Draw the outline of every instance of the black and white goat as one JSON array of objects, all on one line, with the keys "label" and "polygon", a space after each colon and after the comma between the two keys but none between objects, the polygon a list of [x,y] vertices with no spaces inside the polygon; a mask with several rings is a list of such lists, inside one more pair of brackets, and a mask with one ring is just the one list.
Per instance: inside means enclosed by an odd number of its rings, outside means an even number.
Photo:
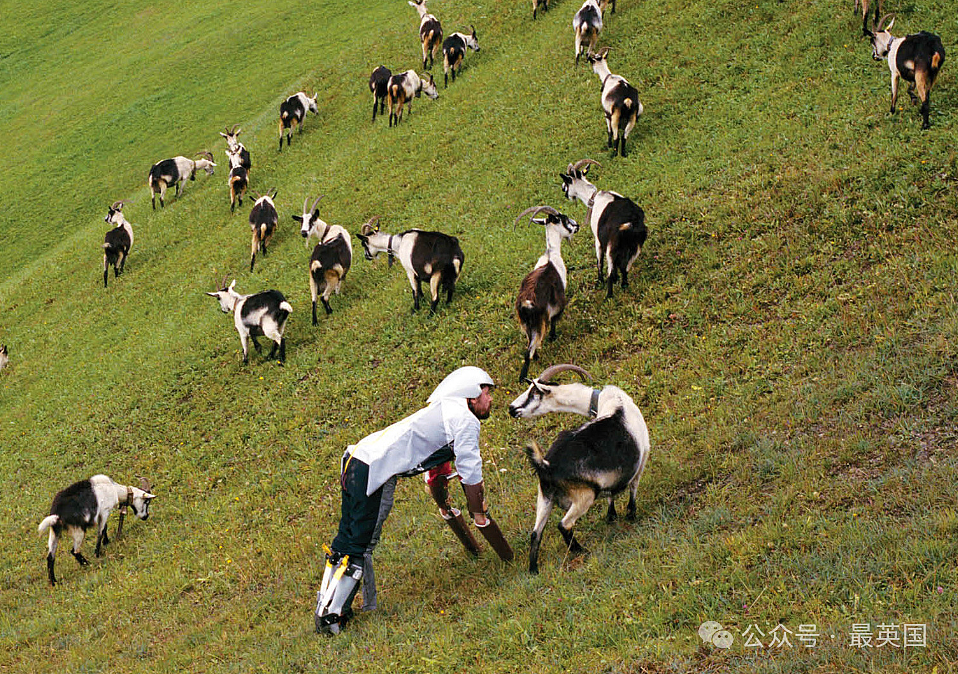
[{"label": "black and white goat", "polygon": [[351,237],[343,227],[336,225],[331,226],[319,218],[318,202],[323,198],[319,196],[311,206],[307,208],[309,197],[304,200],[302,215],[292,215],[293,219],[301,223],[301,235],[308,241],[310,236],[316,236],[319,240],[312,253],[309,266],[309,279],[312,301],[312,325],[318,325],[316,311],[317,297],[321,295],[321,300],[327,315],[333,313],[328,298],[335,292],[338,296],[343,281],[351,265],[352,255]]},{"label": "black and white goat", "polygon": [[427,56],[430,68],[433,64],[435,56],[438,52],[443,39],[443,33],[439,20],[433,15],[429,13],[424,0],[408,0],[408,4],[415,8],[420,18],[420,25],[419,32],[422,51],[422,68],[427,69]]},{"label": "black and white goat", "polygon": [[365,258],[371,261],[380,253],[388,253],[390,266],[396,256],[404,268],[413,291],[414,301],[413,312],[418,311],[422,294],[421,282],[428,279],[432,299],[430,310],[434,314],[439,302],[439,289],[441,285],[446,292],[447,305],[452,300],[455,284],[462,270],[464,255],[457,238],[438,232],[430,232],[414,229],[394,235],[382,233],[377,223],[378,217],[363,225],[358,237],[363,245]]},{"label": "black and white goat", "polygon": [[194,181],[197,170],[205,170],[209,176],[213,176],[216,165],[210,152],[206,151],[198,154],[195,160],[180,156],[158,162],[151,167],[148,178],[148,185],[150,189],[153,209],[155,210],[156,195],[159,194],[161,207],[165,207],[164,198],[167,187],[175,184],[175,196],[178,197],[186,180]]},{"label": "black and white goat", "polygon": [[930,93],[945,58],[945,52],[940,36],[924,31],[903,37],[893,37],[889,31],[894,23],[894,17],[887,27],[881,28],[890,14],[882,18],[876,26],[874,32],[865,31],[866,35],[870,36],[873,49],[873,58],[880,61],[886,58],[891,74],[891,113],[895,114],[898,92],[898,83],[900,77],[909,83],[907,91],[914,105],[921,101],[922,129],[929,129]]},{"label": "black and white goat", "polygon": [[[546,234],[546,251],[538,260],[534,268],[522,281],[515,305],[516,316],[520,326],[527,339],[527,347],[523,365],[519,376],[520,382],[526,379],[531,360],[537,357],[537,351],[541,346],[548,330],[549,339],[554,341],[556,325],[566,308],[567,269],[561,254],[561,239],[571,240],[580,227],[574,220],[548,206],[536,206],[523,211],[516,219],[515,223],[531,212],[531,221],[544,226]],[[546,213],[545,218],[535,218],[540,213]]]},{"label": "black and white goat", "polygon": [[372,121],[376,120],[378,106],[380,115],[384,112],[388,93],[388,83],[392,73],[389,69],[380,64],[371,74],[369,80],[369,88],[374,98],[372,113]]},{"label": "black and white goat", "polygon": [[650,453],[649,433],[642,414],[631,398],[621,389],[611,385],[598,389],[578,383],[560,385],[553,382],[553,377],[569,369],[592,381],[590,373],[574,365],[557,365],[546,369],[509,407],[510,416],[518,418],[531,418],[551,412],[568,412],[590,417],[592,420],[573,430],[561,432],[545,454],[534,441],[527,448],[527,454],[539,480],[535,524],[531,536],[529,572],[538,573],[538,556],[544,528],[553,507],[557,504],[567,510],[558,527],[571,554],[578,554],[584,551],[575,538],[572,530],[577,520],[589,510],[596,498],[607,495],[609,504],[606,519],[610,522],[616,519],[614,496],[628,489],[627,519],[635,520],[637,487]]},{"label": "black and white goat", "polygon": [[115,226],[106,233],[103,245],[104,252],[103,267],[103,277],[104,287],[107,287],[108,271],[109,266],[113,266],[115,279],[124,271],[125,260],[128,255],[133,243],[133,233],[131,224],[126,220],[122,213],[124,201],[117,201],[110,207],[104,221]]},{"label": "black and white goat", "polygon": [[607,63],[609,48],[605,47],[596,54],[589,54],[588,59],[601,82],[601,103],[606,117],[608,136],[607,144],[614,156],[618,153],[626,157],[626,141],[636,123],[638,116],[643,113],[643,106],[639,100],[637,90],[624,77],[612,74]]},{"label": "black and white goat", "polygon": [[304,92],[297,92],[282,102],[280,108],[279,129],[280,135],[279,150],[281,151],[283,144],[283,134],[286,132],[287,146],[291,145],[292,127],[297,125],[299,134],[302,130],[307,112],[318,114],[318,107],[317,103],[318,91],[311,99]]},{"label": "black and white goat", "polygon": [[243,130],[238,125],[234,125],[232,128],[226,127],[224,132],[219,133],[226,140],[228,147],[228,155],[239,154],[239,164],[248,171],[251,169],[251,157],[249,151],[243,144],[238,141],[238,137]]},{"label": "black and white goat", "polygon": [[267,358],[271,360],[279,349],[279,364],[285,362],[285,340],[283,335],[289,315],[293,310],[282,293],[276,290],[269,290],[254,294],[242,295],[234,291],[235,279],[227,288],[224,284],[219,291],[205,293],[219,300],[222,312],[234,314],[234,324],[239,334],[243,351],[243,362],[248,364],[248,341],[252,340],[255,349],[259,354],[262,349],[256,337],[264,336],[274,342],[273,346]]},{"label": "black and white goat", "polygon": [[466,50],[470,49],[478,53],[479,49],[475,28],[471,26],[472,30],[471,35],[455,32],[443,41],[442,47],[444,70],[444,87],[448,86],[448,78],[451,70],[453,82],[455,82],[458,73],[461,69]]},{"label": "black and white goat", "polygon": [[[855,0],[855,10],[857,13],[860,9],[862,20],[862,30],[864,35],[869,35],[868,24],[868,19],[870,0]],[[881,13],[882,0],[874,0],[875,9],[874,14],[873,24],[879,21],[879,17]]]},{"label": "black and white goat", "polygon": [[[586,179],[585,174],[589,164],[599,164],[591,159],[585,159],[569,165],[567,174],[561,174],[563,192],[569,200],[578,199],[587,206],[586,217],[594,237],[599,285],[607,284],[607,297],[612,297],[613,287],[621,274],[621,288],[628,288],[628,272],[642,249],[647,237],[644,211],[630,199],[616,192],[600,191]],[[603,263],[607,271],[603,277]]]},{"label": "black and white goat", "polygon": [[8,348],[5,344],[0,347],[0,370],[4,369],[4,368],[8,363],[9,359],[8,354]]},{"label": "black and white goat", "polygon": [[[398,125],[402,119],[404,106],[408,105],[410,113],[412,112],[412,102],[414,98],[419,98],[423,92],[431,99],[437,99],[439,95],[432,75],[426,72],[421,78],[413,69],[391,76],[387,84],[389,113],[389,126]],[[423,78],[427,75],[429,76],[428,82]]]},{"label": "black and white goat", "polygon": [[130,506],[138,519],[145,520],[149,517],[149,504],[156,496],[150,492],[149,483],[142,479],[140,488],[118,484],[105,475],[99,474],[88,479],[79,481],[57,493],[54,497],[49,516],[43,519],[39,525],[39,533],[49,530],[47,568],[50,585],[56,585],[54,566],[60,535],[65,530],[73,539],[72,554],[80,565],[89,565],[88,560],[79,552],[86,530],[95,525],[97,530],[95,556],[100,558],[102,546],[109,543],[107,531],[107,521],[114,508]]},{"label": "black and white goat", "polygon": [[261,249],[264,258],[267,254],[267,248],[278,223],[278,215],[274,202],[278,190],[274,189],[264,195],[258,196],[250,212],[249,221],[252,232],[251,246],[250,273],[254,268],[256,252]]},{"label": "black and white goat", "polygon": [[248,167],[244,165],[242,152],[238,150],[228,149],[224,152],[226,152],[230,167],[228,182],[230,192],[231,214],[235,211],[237,203],[242,206],[243,198],[247,190],[249,182],[249,171]]},{"label": "black and white goat", "polygon": [[584,52],[588,54],[594,51],[599,35],[603,27],[603,13],[607,5],[607,0],[586,0],[573,17],[573,26],[575,37],[575,65],[577,66],[580,55]]}]

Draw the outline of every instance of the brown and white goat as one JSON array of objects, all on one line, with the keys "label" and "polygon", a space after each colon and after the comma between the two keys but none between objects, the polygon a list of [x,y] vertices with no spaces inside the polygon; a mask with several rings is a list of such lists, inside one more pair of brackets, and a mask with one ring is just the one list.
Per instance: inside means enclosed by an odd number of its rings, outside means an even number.
[{"label": "brown and white goat", "polygon": [[889,31],[894,23],[894,17],[887,27],[882,28],[884,23],[891,15],[884,16],[875,27],[875,32],[866,31],[866,35],[870,36],[873,49],[873,59],[880,61],[886,58],[891,74],[891,102],[890,111],[893,115],[896,111],[899,77],[910,83],[907,91],[914,105],[921,102],[922,128],[929,129],[930,93],[945,58],[945,52],[940,36],[924,31],[903,37],[894,37]]},{"label": "brown and white goat", "polygon": [[605,0],[586,0],[574,16],[573,21],[575,40],[575,65],[577,66],[580,55],[584,52],[591,53],[594,49],[603,26],[603,12],[607,4]]},{"label": "brown and white goat", "polygon": [[231,128],[226,126],[225,132],[220,132],[220,135],[226,140],[228,148],[228,155],[239,153],[239,164],[248,171],[251,169],[251,157],[249,151],[243,144],[238,141],[238,137],[242,131],[239,125],[235,125]]},{"label": "brown and white goat", "polygon": [[302,132],[307,111],[318,115],[318,91],[311,99],[303,92],[297,92],[286,99],[282,102],[280,108],[279,129],[280,135],[279,150],[281,151],[283,144],[283,135],[286,134],[287,146],[291,145],[292,127],[298,127],[298,133]]},{"label": "brown and white goat", "polygon": [[[527,344],[523,365],[519,376],[520,382],[526,379],[531,360],[537,357],[537,351],[541,346],[548,330],[549,341],[556,339],[556,325],[566,308],[567,269],[561,254],[561,240],[566,239],[570,240],[579,227],[575,221],[548,206],[536,206],[525,210],[516,219],[515,223],[528,214],[532,214],[530,221],[545,226],[546,238],[546,250],[538,260],[534,268],[522,281],[515,305],[516,316],[521,329],[526,336]],[[540,213],[546,213],[545,218],[535,218]]]},{"label": "brown and white goat", "polygon": [[414,98],[419,98],[423,92],[431,99],[438,99],[438,91],[432,75],[428,74],[428,81],[423,80],[426,74],[421,78],[413,69],[391,76],[387,85],[389,112],[389,126],[398,125],[402,119],[404,106],[408,105],[410,113],[412,112],[412,102]]},{"label": "brown and white goat", "polygon": [[466,50],[470,49],[478,53],[480,49],[478,43],[477,34],[473,26],[471,34],[455,32],[443,41],[442,47],[444,71],[444,87],[448,86],[448,78],[451,70],[453,82],[455,82],[458,73],[461,69]]},{"label": "brown and white goat", "polygon": [[[613,496],[629,489],[626,519],[635,520],[637,487],[650,453],[649,433],[643,415],[629,395],[616,386],[593,388],[591,375],[582,368],[569,364],[549,367],[508,407],[513,418],[531,418],[551,412],[568,412],[590,417],[590,421],[573,430],[561,432],[545,454],[534,441],[527,448],[527,455],[539,479],[535,524],[531,535],[529,571],[538,574],[538,556],[544,527],[555,504],[567,510],[558,526],[571,555],[584,552],[572,531],[577,520],[587,512],[597,498],[607,496],[609,504],[606,519],[610,522],[617,518]],[[589,381],[590,385],[576,383],[560,385],[553,382],[555,376],[567,370],[575,372]]]},{"label": "brown and white goat", "polygon": [[434,314],[439,302],[439,287],[444,287],[447,304],[451,302],[456,282],[462,270],[464,255],[456,237],[437,232],[430,232],[414,229],[393,235],[381,232],[377,223],[378,217],[363,225],[358,237],[363,245],[365,258],[371,261],[380,253],[388,253],[390,266],[394,256],[398,258],[406,273],[414,295],[413,313],[418,311],[422,294],[421,282],[428,279],[432,299],[430,310]]},{"label": "brown and white goat", "polygon": [[166,190],[169,185],[175,185],[175,196],[178,197],[186,180],[195,181],[196,170],[205,170],[209,176],[213,176],[216,165],[213,160],[213,155],[208,150],[197,155],[198,159],[194,160],[182,156],[178,156],[158,162],[151,167],[148,177],[148,186],[151,192],[152,207],[155,211],[156,194],[159,194],[161,207],[165,206],[164,199]]},{"label": "brown and white goat", "polygon": [[608,140],[607,144],[614,156],[618,153],[626,157],[626,141],[636,123],[638,116],[642,114],[644,109],[639,99],[637,90],[623,77],[611,73],[607,61],[608,47],[604,47],[596,54],[589,54],[588,59],[601,83],[601,103],[607,123]]},{"label": "brown and white goat", "polygon": [[237,203],[242,206],[243,198],[247,190],[249,181],[249,170],[243,163],[242,153],[238,150],[227,149],[226,152],[230,167],[230,171],[228,181],[230,192],[231,213],[235,212],[235,207]]},{"label": "brown and white goat", "polygon": [[443,34],[439,20],[433,15],[429,13],[424,0],[408,0],[408,4],[415,8],[420,18],[420,25],[419,32],[422,51],[422,68],[427,69],[427,56],[430,68],[434,62],[434,58],[438,53],[442,44]]},{"label": "brown and white goat", "polygon": [[301,235],[308,241],[310,236],[316,236],[319,240],[312,253],[309,265],[309,279],[312,302],[312,325],[318,324],[316,312],[317,299],[321,294],[321,300],[327,316],[333,312],[328,300],[334,292],[338,295],[346,275],[351,265],[352,254],[351,237],[345,229],[337,225],[330,226],[319,217],[318,204],[322,196],[316,199],[311,207],[307,207],[309,198],[304,201],[302,215],[292,215],[293,219],[301,223]]},{"label": "brown and white goat", "polygon": [[261,250],[264,258],[267,254],[267,247],[273,235],[278,222],[278,214],[275,207],[274,200],[278,191],[274,189],[264,195],[259,195],[250,212],[249,221],[252,232],[250,267],[250,272],[253,271],[256,253]]}]

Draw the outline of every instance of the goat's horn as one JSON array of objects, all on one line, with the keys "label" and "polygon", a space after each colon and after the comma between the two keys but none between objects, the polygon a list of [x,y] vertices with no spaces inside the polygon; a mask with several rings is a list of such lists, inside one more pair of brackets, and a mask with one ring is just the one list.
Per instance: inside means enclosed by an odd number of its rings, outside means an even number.
[{"label": "goat's horn", "polygon": [[308,195],[304,200],[303,207],[302,206],[304,215],[305,214],[310,211],[307,211],[307,207],[309,199]]},{"label": "goat's horn", "polygon": [[227,273],[219,284],[217,288],[217,290],[222,290],[227,288],[227,280],[229,277],[229,273]]},{"label": "goat's horn", "polygon": [[585,158],[571,165],[573,169],[578,170],[582,170],[584,166],[593,165],[601,166],[600,162],[587,158]]},{"label": "goat's horn", "polygon": [[552,207],[545,205],[529,207],[517,216],[514,222],[514,227],[518,224],[519,220],[528,214],[532,213],[533,216],[543,211],[557,216],[561,214]]},{"label": "goat's horn", "polygon": [[314,211],[317,207],[319,202],[323,199],[325,195],[324,194],[317,197],[317,198],[314,202],[310,208],[310,212]]},{"label": "goat's horn", "polygon": [[883,26],[886,20],[890,17],[894,20],[894,13],[886,13],[878,22],[875,26],[875,32],[879,32],[883,30]]},{"label": "goat's horn", "polygon": [[239,128],[239,124],[235,124],[230,133],[230,134],[234,136],[238,136],[242,130]]},{"label": "goat's horn", "polygon": [[595,55],[595,57],[599,59],[604,59],[607,55],[609,53],[610,49],[609,47],[602,47]]},{"label": "goat's horn", "polygon": [[140,489],[148,493],[152,493],[152,486],[149,480],[143,477],[139,478],[140,485]]},{"label": "goat's horn", "polygon": [[590,373],[578,366],[570,364],[557,364],[549,367],[540,374],[537,380],[545,382],[551,381],[554,376],[565,371],[572,371],[580,375],[583,380],[588,380],[589,384],[594,380]]},{"label": "goat's horn", "polygon": [[114,202],[112,206],[111,205],[111,210],[120,210],[122,209],[124,205],[124,201],[120,200],[115,202]]},{"label": "goat's horn", "polygon": [[375,231],[374,227],[380,218],[381,216],[372,216],[366,223],[364,223],[361,229],[361,233],[365,236],[367,236]]}]

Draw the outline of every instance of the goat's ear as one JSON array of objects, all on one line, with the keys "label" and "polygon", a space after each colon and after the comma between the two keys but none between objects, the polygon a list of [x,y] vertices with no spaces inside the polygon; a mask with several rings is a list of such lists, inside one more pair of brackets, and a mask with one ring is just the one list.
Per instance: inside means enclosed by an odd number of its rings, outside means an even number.
[{"label": "goat's ear", "polygon": [[219,296],[218,292],[206,292],[207,295],[213,297],[218,298]]},{"label": "goat's ear", "polygon": [[319,218],[319,209],[317,208],[313,211],[312,215],[312,219],[314,220],[318,220]]},{"label": "goat's ear", "polygon": [[564,183],[569,184],[573,181],[572,177],[566,174],[560,174],[560,178],[562,179]]},{"label": "goat's ear", "polygon": [[143,498],[146,500],[151,500],[157,497],[156,496],[155,494],[150,493],[146,492],[148,493],[144,493]]},{"label": "goat's ear", "polygon": [[219,135],[220,135],[224,138],[228,138],[228,135],[223,133],[224,132],[220,132]]},{"label": "goat's ear", "polygon": [[548,218],[532,218],[531,221],[536,224],[542,225],[546,225],[548,221]]},{"label": "goat's ear", "polygon": [[292,219],[298,222],[303,222],[303,216],[294,214],[293,216],[292,214]]},{"label": "goat's ear", "polygon": [[232,290],[234,287],[236,283],[236,279],[234,279],[230,284],[228,287],[229,290]]}]

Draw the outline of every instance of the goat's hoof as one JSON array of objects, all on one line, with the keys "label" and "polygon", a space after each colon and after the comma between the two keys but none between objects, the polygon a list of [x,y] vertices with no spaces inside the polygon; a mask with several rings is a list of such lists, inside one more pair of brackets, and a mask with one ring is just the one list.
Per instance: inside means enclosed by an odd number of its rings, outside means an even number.
[{"label": "goat's hoof", "polygon": [[632,522],[636,521],[637,517],[637,515],[635,511],[631,511],[629,512],[628,512],[625,518],[627,521]]}]

